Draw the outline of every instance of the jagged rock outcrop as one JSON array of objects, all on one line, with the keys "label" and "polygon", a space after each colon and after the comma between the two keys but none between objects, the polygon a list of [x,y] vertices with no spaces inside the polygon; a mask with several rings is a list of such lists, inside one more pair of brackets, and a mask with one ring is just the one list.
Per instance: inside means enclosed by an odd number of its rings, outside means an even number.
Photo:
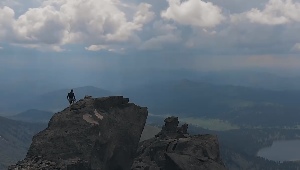
[{"label": "jagged rock outcrop", "polygon": [[132,166],[132,170],[200,170],[226,170],[225,166],[220,157],[219,144],[217,137],[213,135],[204,135],[190,136],[187,131],[189,125],[185,124],[180,127],[178,127],[179,122],[177,117],[170,117],[165,119],[165,124],[162,129],[160,133],[155,136],[155,137],[145,141],[141,142],[139,148],[137,152],[137,156]]},{"label": "jagged rock outcrop", "polygon": [[148,114],[147,108],[138,106],[132,103],[129,103],[129,99],[121,96],[114,96],[102,98],[93,98],[90,96],[86,96],[85,99],[80,100],[72,106],[72,110],[65,109],[61,112],[55,114],[51,119],[47,128],[34,136],[26,158],[15,165],[10,166],[8,170],[35,170],[39,169],[52,170],[128,170],[131,168],[142,132],[145,125]]}]

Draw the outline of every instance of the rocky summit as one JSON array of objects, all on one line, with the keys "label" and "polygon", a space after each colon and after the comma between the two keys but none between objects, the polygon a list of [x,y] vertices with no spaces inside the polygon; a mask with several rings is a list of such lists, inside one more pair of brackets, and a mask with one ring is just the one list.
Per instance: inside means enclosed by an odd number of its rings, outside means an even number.
[{"label": "rocky summit", "polygon": [[141,142],[139,147],[137,151],[137,154],[132,167],[132,170],[200,170],[226,170],[225,166],[220,157],[219,144],[217,136],[211,135],[202,135],[190,136],[187,131],[189,126],[185,124],[180,127],[178,127],[179,122],[177,117],[170,117],[165,119],[165,124],[162,128],[161,132],[154,137],[148,140]]},{"label": "rocky summit", "polygon": [[47,170],[129,170],[133,163],[141,135],[145,125],[148,114],[147,108],[138,106],[132,103],[129,103],[129,99],[121,96],[115,96],[100,98],[93,98],[87,95],[84,99],[80,100],[73,105],[70,112],[68,108],[60,112],[55,114],[51,119],[46,129],[40,132],[33,137],[31,145],[25,159],[9,167],[9,170],[36,170],[40,169]]},{"label": "rocky summit", "polygon": [[68,108],[54,115],[51,119],[46,129],[40,132],[33,137],[32,142],[25,159],[7,168],[10,170],[131,170],[225,170],[225,167],[220,157],[219,145],[217,137],[213,135],[202,135],[192,136],[188,134],[188,125],[184,124],[178,128],[178,117],[169,117],[165,119],[165,124],[160,132],[154,137],[150,139],[139,143],[146,121],[148,114],[147,108],[138,106],[132,103],[129,103],[129,99],[121,96],[115,96],[100,98],[94,98],[87,96],[73,105],[71,110]]}]

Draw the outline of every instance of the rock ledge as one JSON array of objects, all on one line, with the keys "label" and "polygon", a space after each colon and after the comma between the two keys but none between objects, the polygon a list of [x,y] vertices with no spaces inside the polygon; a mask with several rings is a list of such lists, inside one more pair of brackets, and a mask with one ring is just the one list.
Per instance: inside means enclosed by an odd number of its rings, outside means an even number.
[{"label": "rock ledge", "polygon": [[99,98],[93,98],[87,95],[84,99],[80,100],[73,105],[71,111],[67,108],[61,112],[55,114],[51,119],[47,128],[34,136],[30,147],[25,159],[9,167],[9,170],[36,170],[38,169],[53,170],[129,170],[133,162],[140,138],[142,132],[144,128],[148,114],[147,108],[138,106],[132,103],[129,103],[129,99],[121,96],[114,96]]},{"label": "rock ledge", "polygon": [[200,170],[226,170],[225,166],[220,157],[219,144],[217,137],[213,135],[202,135],[190,136],[187,131],[189,125],[185,124],[180,127],[178,127],[179,122],[177,117],[170,117],[165,119],[165,124],[160,132],[154,138],[141,142],[138,150],[136,158],[132,167],[132,170]]}]

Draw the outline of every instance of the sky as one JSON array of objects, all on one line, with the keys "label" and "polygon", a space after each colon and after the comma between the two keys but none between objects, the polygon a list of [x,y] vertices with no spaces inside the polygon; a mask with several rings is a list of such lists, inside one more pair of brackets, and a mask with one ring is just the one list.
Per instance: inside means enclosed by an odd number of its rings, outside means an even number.
[{"label": "sky", "polygon": [[0,0],[0,80],[10,86],[14,83],[21,84],[25,81],[32,82],[39,80],[39,84],[67,86],[68,83],[87,81],[91,82],[100,80],[113,72],[123,79],[125,75],[120,75],[126,71],[150,70],[169,69],[216,70],[228,69],[259,68],[298,69],[300,65],[300,0],[214,0],[208,1],[196,0],[60,0]]}]

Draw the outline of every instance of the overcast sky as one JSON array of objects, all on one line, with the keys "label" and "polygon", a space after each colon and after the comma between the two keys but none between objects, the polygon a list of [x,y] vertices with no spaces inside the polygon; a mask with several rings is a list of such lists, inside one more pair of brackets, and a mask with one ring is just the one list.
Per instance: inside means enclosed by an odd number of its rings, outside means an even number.
[{"label": "overcast sky", "polygon": [[0,0],[0,69],[3,75],[8,72],[18,74],[24,73],[38,76],[61,77],[72,77],[71,73],[83,71],[101,71],[129,69],[163,69],[182,68],[202,70],[219,70],[231,68],[246,68],[251,67],[297,69],[300,65],[300,0],[213,0],[209,1],[191,0],[83,0]]}]

